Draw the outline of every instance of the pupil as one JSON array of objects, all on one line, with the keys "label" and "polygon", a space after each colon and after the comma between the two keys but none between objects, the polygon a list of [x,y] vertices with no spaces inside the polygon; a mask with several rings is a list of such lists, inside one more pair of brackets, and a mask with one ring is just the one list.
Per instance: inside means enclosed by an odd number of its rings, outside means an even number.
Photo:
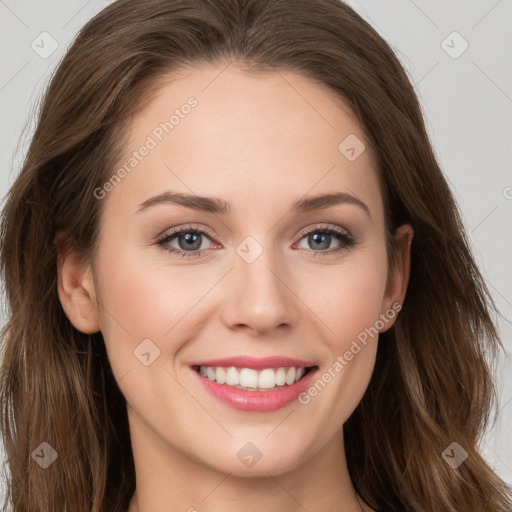
[{"label": "pupil", "polygon": [[[201,235],[199,234],[192,234],[188,233],[179,237],[180,242],[179,244],[181,249],[198,250],[201,244],[199,239]],[[181,243],[181,238],[185,238],[186,242],[183,246]],[[197,243],[199,240],[199,244]]]},{"label": "pupil", "polygon": [[[319,243],[324,246],[318,247],[316,248],[320,249],[325,249],[329,248],[330,242],[330,235],[325,233],[319,234],[320,233],[316,233],[314,234],[309,236],[309,241],[313,243]],[[320,238],[323,240],[318,240]],[[327,241],[327,244],[324,243]]]}]

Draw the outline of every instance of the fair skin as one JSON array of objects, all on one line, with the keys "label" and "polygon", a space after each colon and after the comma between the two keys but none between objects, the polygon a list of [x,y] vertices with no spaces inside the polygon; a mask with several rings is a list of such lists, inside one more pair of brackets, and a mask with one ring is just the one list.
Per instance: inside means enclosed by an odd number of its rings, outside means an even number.
[{"label": "fair skin", "polygon": [[[181,73],[163,86],[149,104],[132,118],[126,159],[145,142],[154,129],[192,95],[199,103],[104,198],[98,249],[94,262],[83,262],[74,251],[59,263],[59,296],[67,316],[76,328],[87,333],[102,331],[112,369],[126,399],[137,481],[129,512],[199,511],[214,512],[281,510],[368,512],[373,510],[357,499],[346,467],[342,426],[360,401],[368,385],[374,367],[378,337],[373,337],[307,405],[297,401],[272,412],[238,411],[215,398],[203,388],[190,366],[193,361],[243,355],[258,357],[281,355],[316,362],[321,376],[360,334],[396,303],[403,304],[409,277],[409,248],[413,233],[408,224],[395,233],[401,257],[388,275],[385,245],[383,203],[372,155],[361,126],[329,90],[297,74],[286,72],[249,75],[233,64],[227,68],[206,66]],[[201,257],[188,259],[166,252],[155,240],[171,228],[191,225],[210,231],[200,238]],[[163,202],[136,213],[143,201],[167,191],[219,198],[231,205],[230,213],[210,213]],[[343,191],[366,203],[369,213],[356,204],[344,203],[300,213],[291,212],[292,205],[301,198]],[[328,225],[345,229],[356,239],[351,247],[333,235],[319,248],[301,232],[306,228]],[[366,143],[366,150],[352,162],[338,150],[338,145],[351,133]],[[133,352],[147,338],[160,350],[160,356],[146,367]],[[250,235],[262,247],[262,253],[249,264],[235,249]],[[252,468],[242,464],[236,453],[250,441],[263,456]],[[166,245],[185,252],[177,236]],[[397,316],[378,331],[389,330]]]}]

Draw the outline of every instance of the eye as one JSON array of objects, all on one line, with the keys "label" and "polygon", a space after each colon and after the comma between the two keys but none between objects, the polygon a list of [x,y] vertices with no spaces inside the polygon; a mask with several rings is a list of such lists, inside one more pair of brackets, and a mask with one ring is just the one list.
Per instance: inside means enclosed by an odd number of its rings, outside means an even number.
[{"label": "eye", "polygon": [[[301,233],[301,238],[298,243],[300,249],[306,249],[307,255],[315,257],[322,257],[330,255],[349,248],[355,245],[356,241],[349,232],[339,226],[331,225],[322,225],[320,226],[314,226]],[[156,243],[159,247],[166,251],[186,259],[198,258],[202,256],[203,251],[208,248],[204,246],[205,239],[212,241],[213,235],[211,231],[189,225],[174,229],[160,237]],[[315,250],[307,250],[309,248],[300,246],[303,239]],[[331,244],[336,239],[339,243],[337,247],[332,248]]]},{"label": "eye", "polygon": [[[315,226],[302,233],[302,237],[299,243],[305,240],[307,244],[315,250],[306,252],[313,257],[321,257],[329,255],[351,247],[355,245],[355,240],[349,232],[338,226],[322,225],[324,226]],[[333,249],[331,248],[331,244],[334,240],[338,240],[339,244]],[[299,247],[300,248],[308,249],[308,247]]]},{"label": "eye", "polygon": [[[206,248],[203,243],[205,238],[211,240],[211,232],[189,225],[175,229],[165,234],[157,240],[156,244],[167,251],[187,259],[201,257],[202,251]],[[178,247],[172,245],[171,242],[175,242]]]}]

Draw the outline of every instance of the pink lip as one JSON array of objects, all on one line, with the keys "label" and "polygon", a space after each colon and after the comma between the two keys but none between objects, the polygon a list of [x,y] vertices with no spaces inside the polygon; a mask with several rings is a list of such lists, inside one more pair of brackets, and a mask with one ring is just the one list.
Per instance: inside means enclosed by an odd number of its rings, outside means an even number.
[{"label": "pink lip", "polygon": [[235,357],[195,362],[190,364],[190,366],[228,367],[247,368],[258,369],[286,367],[309,367],[316,366],[318,363],[280,356],[274,356],[262,358],[256,358],[249,356],[239,356]]},{"label": "pink lip", "polygon": [[[282,408],[296,400],[300,394],[310,386],[313,379],[319,368],[313,368],[298,381],[291,385],[287,385],[268,391],[249,391],[240,389],[224,384],[220,384],[207,378],[201,376],[196,370],[192,370],[202,384],[210,394],[222,402],[238,410],[258,412],[271,412]],[[224,366],[219,363],[211,366]],[[241,367],[249,367],[244,365]]]}]

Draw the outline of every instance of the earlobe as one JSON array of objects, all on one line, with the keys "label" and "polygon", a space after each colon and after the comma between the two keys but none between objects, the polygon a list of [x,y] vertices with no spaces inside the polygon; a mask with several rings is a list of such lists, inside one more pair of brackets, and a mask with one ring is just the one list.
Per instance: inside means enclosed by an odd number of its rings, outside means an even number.
[{"label": "earlobe", "polygon": [[383,304],[383,310],[381,313],[385,315],[388,311],[393,310],[393,320],[386,324],[386,327],[379,332],[384,332],[390,328],[394,323],[396,316],[395,311],[403,305],[410,277],[410,249],[414,234],[414,230],[410,224],[404,224],[397,229],[395,234],[396,246],[396,255],[395,262],[389,274]]},{"label": "earlobe", "polygon": [[100,329],[97,304],[91,265],[83,259],[76,249],[70,248],[65,251],[63,241],[64,234],[60,231],[55,238],[58,256],[57,261],[58,295],[64,311],[73,326],[80,331],[87,334],[97,333]]}]

